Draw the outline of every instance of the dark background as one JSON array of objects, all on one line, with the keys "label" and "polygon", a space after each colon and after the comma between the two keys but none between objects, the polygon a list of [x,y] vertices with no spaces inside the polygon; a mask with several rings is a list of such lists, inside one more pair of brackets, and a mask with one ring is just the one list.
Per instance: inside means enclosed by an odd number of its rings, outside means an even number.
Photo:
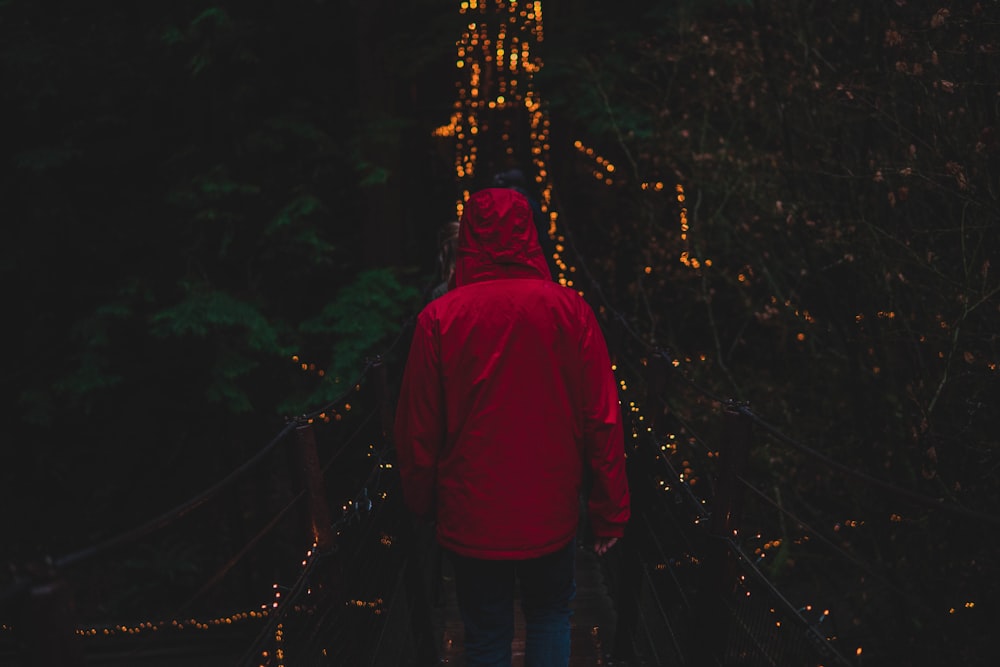
[{"label": "dark background", "polygon": [[[425,0],[402,2],[36,2],[0,1],[0,128],[3,304],[9,333],[2,378],[3,440],[0,462],[0,561],[18,562],[69,551],[134,525],[196,493],[247,458],[291,416],[338,396],[368,356],[385,348],[435,280],[435,234],[455,210],[454,146],[431,135],[450,116],[455,95],[455,41],[464,25],[454,3]],[[579,2],[545,1],[544,67],[535,81],[551,117],[550,177],[563,231],[573,242],[578,281],[607,324],[619,314],[648,344],[669,347],[707,387],[759,407],[772,422],[842,463],[913,492],[998,516],[997,333],[1000,329],[997,270],[999,161],[997,2]],[[948,607],[995,589],[995,544],[978,529],[906,506],[903,534],[889,524],[896,507],[868,488],[843,483],[771,445],[755,450],[756,465],[785,489],[784,498],[818,525],[832,526],[870,512],[864,553],[910,585],[935,580],[932,607]],[[639,356],[641,345],[615,339],[616,354]],[[712,405],[691,408],[691,420],[707,419]],[[583,286],[585,270],[601,292]]]}]

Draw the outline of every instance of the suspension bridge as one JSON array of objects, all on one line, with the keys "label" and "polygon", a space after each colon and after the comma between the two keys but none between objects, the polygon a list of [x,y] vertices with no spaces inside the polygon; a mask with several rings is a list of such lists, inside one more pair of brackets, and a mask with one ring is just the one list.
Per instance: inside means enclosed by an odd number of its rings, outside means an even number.
[{"label": "suspension bridge", "polygon": [[[892,644],[893,628],[914,618],[929,628],[959,623],[974,602],[916,596],[888,573],[832,535],[878,530],[910,535],[919,528],[903,518],[912,509],[940,514],[971,530],[996,529],[997,518],[897,488],[872,474],[842,465],[806,442],[822,441],[823,433],[789,435],[774,427],[755,404],[716,394],[692,378],[698,360],[647,342],[605,293],[573,239],[572,221],[561,220],[548,160],[548,117],[531,75],[540,69],[541,2],[461,2],[469,28],[457,41],[458,92],[452,117],[434,133],[455,143],[456,212],[480,178],[485,155],[496,164],[518,157],[531,164],[555,252],[552,258],[559,282],[586,295],[602,320],[619,384],[634,514],[623,540],[603,558],[586,551],[581,534],[577,562],[578,593],[573,616],[573,665],[776,665],[847,666],[909,664],[905,648]],[[338,399],[285,421],[253,454],[207,490],[135,528],[67,554],[17,566],[13,585],[0,592],[0,665],[216,665],[249,666],[462,664],[462,637],[447,563],[428,536],[402,509],[391,436],[394,400],[414,317],[408,318],[388,347],[374,351]],[[785,506],[782,480],[751,457],[762,448],[799,456],[808,475],[866,486],[885,499],[884,506],[865,508],[833,527],[814,525]],[[199,561],[197,569],[163,567],[163,580],[147,582],[157,601],[144,617],[108,618],[104,610],[129,580],[129,563],[136,553],[172,555],[175,562]],[[884,624],[859,623],[858,605],[875,606]]]}]

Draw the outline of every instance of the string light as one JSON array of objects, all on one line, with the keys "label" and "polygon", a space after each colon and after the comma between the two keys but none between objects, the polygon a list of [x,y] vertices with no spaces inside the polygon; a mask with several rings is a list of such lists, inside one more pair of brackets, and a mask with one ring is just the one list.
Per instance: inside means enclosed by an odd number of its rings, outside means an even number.
[{"label": "string light", "polygon": [[[192,630],[205,631],[224,626],[233,626],[248,622],[255,622],[267,618],[268,614],[267,609],[238,612],[226,616],[216,617],[205,620],[191,618],[141,622],[134,624],[116,624],[104,626],[93,626],[75,629],[75,635],[83,638],[98,637],[132,636],[147,633],[156,633],[169,630],[180,631],[187,629]],[[12,632],[13,626],[3,626],[3,630]]]},{"label": "string light", "polygon": [[[508,129],[510,115],[526,114],[529,143],[529,156],[540,192],[539,207],[548,221],[548,236],[560,245],[566,240],[558,234],[558,213],[552,206],[553,189],[548,168],[550,122],[539,94],[534,88],[534,77],[543,67],[542,58],[534,52],[544,38],[542,3],[499,0],[492,4],[483,0],[463,0],[459,5],[459,13],[468,19],[461,37],[456,41],[457,94],[449,122],[433,131],[435,136],[453,139],[455,148],[454,169],[459,186],[471,184],[477,176],[478,157],[477,140],[485,141],[485,135],[492,133],[499,138],[502,152],[512,156],[516,153]],[[563,286],[576,288],[572,275],[577,269],[564,263],[561,248],[552,256],[559,273],[553,277]],[[460,220],[470,188],[464,187],[456,205],[456,215]],[[509,119],[496,118],[499,113],[505,114]]]},{"label": "string light", "polygon": [[[496,1],[496,13],[508,12],[507,21],[492,29],[488,21],[471,21],[457,46],[456,69],[467,77],[457,85],[459,95],[449,122],[434,130],[433,135],[454,140],[456,148],[455,171],[460,182],[469,182],[476,174],[478,156],[475,139],[493,128],[487,113],[522,109],[527,113],[530,126],[531,158],[541,190],[541,208],[549,216],[549,235],[556,241],[554,258],[560,270],[558,282],[572,288],[575,269],[563,260],[565,238],[557,234],[558,212],[552,209],[552,186],[548,178],[549,122],[538,94],[532,88],[532,75],[540,71],[543,62],[531,52],[543,39],[541,2]],[[193,618],[77,630],[81,636],[107,636],[190,629],[204,631],[216,627],[263,620],[279,607],[283,590],[275,583],[272,601],[261,608],[207,620]],[[675,185],[679,207],[680,237],[685,246],[679,261],[692,269],[713,266],[710,259],[702,260],[690,254],[688,213],[683,185]],[[574,147],[595,161],[594,178],[610,186],[618,172],[613,163],[576,140]],[[379,615],[385,611],[383,598],[371,600],[347,599],[345,606]],[[678,452],[678,434],[670,433],[657,449],[664,460]],[[486,14],[489,3],[484,0],[466,0],[460,3],[460,12]],[[274,657],[283,665],[284,624],[278,623],[274,632]],[[695,471],[687,459],[676,481],[691,486],[697,482]],[[292,360],[302,371],[324,377],[325,371],[295,355]],[[496,72],[495,91],[484,89],[484,63],[490,63]],[[626,403],[635,425],[645,423],[645,417],[634,399]],[[763,559],[766,551],[782,547],[781,538],[764,542],[755,552]],[[786,299],[783,306],[810,324],[815,323],[808,311],[797,309]],[[360,512],[360,503],[351,498],[341,507],[346,514]],[[864,526],[864,521],[848,520],[834,526],[834,530]],[[662,191],[666,188],[662,182],[640,183],[642,190]],[[323,422],[343,417],[333,409],[318,416]],[[455,207],[460,218],[469,192],[466,188]],[[508,153],[513,150],[509,132],[499,135]],[[379,543],[387,548],[393,545],[393,537],[382,532]],[[878,310],[876,318],[894,320],[896,312]],[[666,493],[676,488],[666,479],[656,481]],[[699,560],[689,555],[687,561],[671,561],[670,566],[685,562],[697,564]],[[624,378],[617,380],[622,393],[630,390]],[[670,567],[667,563],[656,563],[655,570],[664,571]],[[637,439],[642,429],[633,425],[632,438]],[[393,464],[381,461],[379,469],[390,469]],[[940,327],[946,331],[950,325],[940,317]],[[824,610],[818,622],[822,623],[831,612]],[[370,443],[367,457],[375,454],[375,445]],[[899,514],[891,514],[890,521],[903,521]],[[975,602],[964,602],[964,609],[974,609]],[[313,554],[311,549],[301,564],[306,565]],[[0,631],[10,632],[10,626],[0,624]],[[261,655],[269,660],[272,651],[264,650]],[[857,314],[856,323],[864,322],[864,314]],[[737,280],[747,282],[747,276],[741,272]],[[344,403],[344,413],[352,409],[351,403]],[[652,274],[653,266],[645,266],[644,273]],[[677,368],[682,362],[673,358],[672,365]],[[377,496],[385,501],[387,494],[383,491]],[[774,627],[781,628],[783,623],[777,619]],[[863,649],[858,646],[855,653],[860,657]],[[805,334],[799,332],[797,339],[804,340]],[[709,459],[718,454],[708,450]],[[812,604],[802,608],[811,612]],[[698,361],[706,362],[703,353]]]},{"label": "string light", "polygon": [[682,184],[678,183],[675,187],[677,201],[680,205],[679,220],[680,234],[680,238],[684,246],[680,256],[680,263],[692,269],[698,269],[703,266],[708,267],[712,267],[712,259],[706,259],[702,260],[691,255],[690,247],[689,234],[690,229],[688,218],[688,210],[686,206],[686,195]]},{"label": "string light", "polygon": [[592,173],[596,180],[603,182],[605,185],[610,186],[614,184],[614,180],[612,176],[616,171],[615,165],[608,159],[596,153],[593,148],[585,146],[582,141],[576,140],[573,144],[577,151],[588,158],[592,159],[596,165]]},{"label": "string light", "polygon": [[325,370],[318,368],[316,364],[302,361],[299,355],[293,355],[290,360],[299,366],[299,367],[303,372],[312,373],[320,377],[325,377]]}]

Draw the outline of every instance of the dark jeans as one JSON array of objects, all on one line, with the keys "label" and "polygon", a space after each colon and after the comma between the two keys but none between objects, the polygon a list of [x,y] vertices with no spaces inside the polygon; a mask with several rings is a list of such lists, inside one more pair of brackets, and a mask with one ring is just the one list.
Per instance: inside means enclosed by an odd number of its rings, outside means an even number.
[{"label": "dark jeans", "polygon": [[514,597],[515,577],[520,585],[521,607],[525,617],[526,629],[525,667],[567,667],[570,654],[570,605],[576,590],[574,575],[575,540],[571,540],[568,545],[550,554],[530,560],[485,560],[466,557],[448,552],[453,566],[458,603],[465,629],[465,664],[469,667],[510,667],[512,660],[512,642],[514,634]]}]

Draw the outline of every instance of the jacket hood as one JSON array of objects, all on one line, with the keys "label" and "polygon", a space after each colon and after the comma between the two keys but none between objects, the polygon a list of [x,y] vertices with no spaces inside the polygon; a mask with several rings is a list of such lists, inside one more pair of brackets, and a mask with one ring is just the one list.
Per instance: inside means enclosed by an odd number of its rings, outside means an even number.
[{"label": "jacket hood", "polygon": [[502,278],[534,278],[551,280],[551,274],[538,239],[538,233],[535,227],[532,208],[524,195],[510,188],[489,188],[477,192],[470,196],[465,205],[458,236],[457,259],[454,278],[456,286],[487,280]]}]

